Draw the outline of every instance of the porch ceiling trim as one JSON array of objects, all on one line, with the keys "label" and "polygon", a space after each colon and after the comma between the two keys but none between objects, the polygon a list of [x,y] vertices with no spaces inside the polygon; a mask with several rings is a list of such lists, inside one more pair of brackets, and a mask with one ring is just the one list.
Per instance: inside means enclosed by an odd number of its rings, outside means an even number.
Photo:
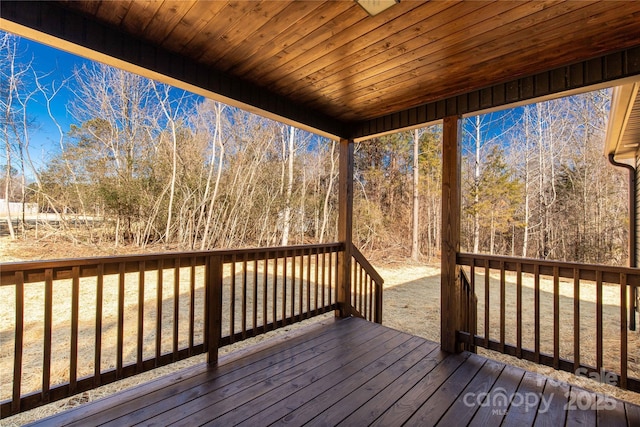
[{"label": "porch ceiling trim", "polygon": [[617,84],[627,84],[637,79],[640,74],[640,47],[634,47],[570,65],[477,90],[390,114],[377,118],[356,123],[350,127],[353,133],[349,136],[356,140],[397,131],[399,129],[409,129],[417,127],[425,123],[436,122],[447,116],[463,116],[496,110],[509,106],[515,106],[529,103],[533,100],[541,101],[612,86],[613,81]]}]

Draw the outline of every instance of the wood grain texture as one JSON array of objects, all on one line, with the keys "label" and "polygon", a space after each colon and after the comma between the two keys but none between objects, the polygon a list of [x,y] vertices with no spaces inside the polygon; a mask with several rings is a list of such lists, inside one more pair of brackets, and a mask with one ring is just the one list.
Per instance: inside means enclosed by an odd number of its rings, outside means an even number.
[{"label": "wood grain texture", "polygon": [[[640,417],[640,408],[563,384],[544,377],[467,352],[453,355],[441,351],[435,343],[356,318],[330,320],[286,336],[277,337],[244,350],[224,356],[217,367],[201,364],[40,421],[34,425],[109,426],[142,423],[146,425],[277,425],[281,426],[374,425],[488,425],[519,426],[572,425],[635,425]],[[580,396],[582,406],[568,410],[569,392]],[[517,395],[539,396],[539,400],[526,407]],[[590,404],[598,402],[606,406],[592,408]]]},{"label": "wood grain texture", "polygon": [[[338,137],[356,137],[374,134],[382,117],[389,121],[391,130],[430,121],[427,104],[443,102],[445,115],[460,114],[530,98],[530,94],[545,96],[576,87],[638,75],[640,70],[621,53],[640,47],[640,3],[631,1],[568,1],[545,0],[510,2],[485,0],[433,2],[403,1],[373,18],[352,1],[283,2],[279,1],[158,1],[104,0],[31,3],[29,15],[19,2],[3,1],[2,15],[8,20],[4,26],[18,32],[31,28],[50,35],[41,38],[55,46],[60,38],[106,55],[195,86],[265,112]],[[483,91],[490,95],[477,104],[468,95]],[[590,61],[608,58],[601,71],[591,68]],[[517,81],[531,77],[536,85]]]}]

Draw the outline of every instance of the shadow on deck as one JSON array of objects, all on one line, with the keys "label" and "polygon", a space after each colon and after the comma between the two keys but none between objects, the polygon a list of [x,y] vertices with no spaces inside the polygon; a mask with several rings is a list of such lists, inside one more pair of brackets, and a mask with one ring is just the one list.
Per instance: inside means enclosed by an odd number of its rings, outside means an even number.
[{"label": "shadow on deck", "polygon": [[36,425],[186,425],[292,425],[397,426],[404,425],[501,425],[512,426],[543,425],[605,425],[628,426],[640,425],[640,407],[599,395],[467,352],[453,355],[440,351],[439,344],[360,319],[324,321],[289,336],[276,338],[222,358],[218,367],[202,365],[184,370],[115,395],[62,413],[40,421]]}]

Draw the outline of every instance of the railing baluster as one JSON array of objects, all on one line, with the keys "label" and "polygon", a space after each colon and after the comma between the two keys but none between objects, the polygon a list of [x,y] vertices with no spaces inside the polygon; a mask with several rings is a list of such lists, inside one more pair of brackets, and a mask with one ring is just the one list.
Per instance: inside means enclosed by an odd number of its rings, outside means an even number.
[{"label": "railing baluster", "polygon": [[236,288],[236,262],[237,258],[235,252],[232,256],[231,263],[230,291],[230,318],[229,329],[230,343],[235,343],[235,310]]},{"label": "railing baluster", "polygon": [[505,265],[503,260],[500,263],[500,347],[500,351],[504,353],[505,343],[505,335],[506,323],[505,319],[506,315],[505,300]]},{"label": "railing baluster", "polygon": [[257,335],[257,324],[258,302],[258,253],[256,253],[256,256],[253,262],[253,311],[252,326],[253,336]]},{"label": "railing baluster", "polygon": [[285,251],[283,258],[283,278],[282,301],[282,316],[281,325],[284,326],[287,324],[286,321],[287,317],[286,312],[287,314],[287,285],[288,279],[287,281],[288,272],[287,265],[288,251]]},{"label": "railing baluster", "polygon": [[79,303],[79,291],[80,269],[77,265],[72,268],[72,296],[71,319],[71,332],[69,377],[69,385],[70,393],[75,393],[77,389],[77,378],[78,356],[78,325]]},{"label": "railing baluster", "polygon": [[517,334],[516,343],[516,357],[521,358],[522,356],[522,264],[517,262],[516,269],[516,336]]},{"label": "railing baluster", "polygon": [[368,278],[368,295],[369,299],[368,304],[368,320],[372,321],[373,305],[373,279],[370,275]]},{"label": "railing baluster", "polygon": [[263,332],[267,333],[268,315],[268,276],[269,254],[265,250],[265,254],[263,262],[263,306]]},{"label": "railing baluster", "polygon": [[118,319],[117,330],[116,377],[118,379],[122,378],[123,360],[124,336],[124,305],[125,283],[125,264],[121,262],[118,267],[118,296],[117,319]]},{"label": "railing baluster", "polygon": [[[310,305],[311,301],[311,252],[307,256],[307,263],[306,270],[307,268],[306,285],[306,309],[305,318],[310,317],[311,309]],[[301,305],[301,312],[302,310],[302,303]],[[302,297],[302,291],[301,294]]]},{"label": "railing baluster", "polygon": [[539,264],[535,264],[534,267],[534,334],[534,344],[535,362],[540,364],[540,283]]},{"label": "railing baluster", "polygon": [[175,260],[174,271],[174,277],[173,306],[173,336],[172,359],[175,362],[177,359],[178,348],[179,340],[178,342],[179,334],[179,311],[180,289],[180,270],[181,258],[177,256]]},{"label": "railing baluster", "polygon": [[188,343],[189,348],[188,352],[189,356],[193,355],[194,340],[195,318],[195,299],[196,269],[196,265],[197,261],[195,256],[190,258],[190,276],[189,299],[189,334]]},{"label": "railing baluster", "polygon": [[620,387],[626,390],[627,386],[628,354],[627,331],[627,276],[625,273],[621,273],[619,282],[620,298],[620,322],[621,342],[620,346],[621,350],[620,357]]},{"label": "railing baluster", "polygon": [[156,331],[155,336],[156,340],[155,345],[155,360],[154,365],[159,367],[160,356],[161,358],[162,332],[162,323],[163,301],[163,260],[161,257],[157,262],[157,272],[156,295]]},{"label": "railing baluster", "polygon": [[22,365],[24,340],[24,273],[16,270],[15,275],[16,286],[15,284],[15,317],[16,315],[15,326],[14,355],[13,378],[12,411],[15,413],[20,412],[21,406]]},{"label": "railing baluster", "polygon": [[[470,278],[471,292],[474,296],[475,294],[475,264],[473,261],[470,267]],[[472,348],[476,348],[474,343],[476,334],[477,334],[477,330],[473,329],[475,330],[469,331],[471,334],[472,344]],[[473,319],[472,325],[476,325],[477,319]],[[475,312],[476,306],[475,308],[474,306],[474,314]],[[477,318],[477,314],[476,312],[476,316]]]},{"label": "railing baluster", "polygon": [[247,314],[247,263],[248,253],[245,252],[242,265],[243,270],[242,281],[242,320],[241,324],[242,330],[242,338],[246,340],[247,318],[246,320]]},{"label": "railing baluster", "polygon": [[43,363],[42,386],[42,401],[48,403],[50,396],[50,379],[51,367],[52,345],[51,341],[52,335],[52,316],[53,270],[50,268],[45,270],[45,296],[44,319],[44,340]]},{"label": "railing baluster", "polygon": [[315,258],[315,284],[314,293],[315,309],[315,313],[316,317],[319,313],[319,305],[318,301],[319,295],[319,251],[320,250],[316,249]]},{"label": "railing baluster", "polygon": [[559,320],[560,316],[560,309],[559,302],[560,304],[559,285],[559,268],[554,265],[553,272],[553,319],[554,323],[553,336],[553,365],[554,369],[559,369],[559,353],[560,331],[560,324]]},{"label": "railing baluster", "polygon": [[[296,301],[296,259],[298,258],[295,253],[291,258],[292,262],[291,269],[291,318],[292,322],[296,317],[295,303]],[[298,319],[301,320],[303,311],[302,304],[302,298],[304,286],[304,255],[300,254],[300,263],[298,276],[298,312],[299,314]]]},{"label": "railing baluster", "polygon": [[101,385],[101,358],[102,336],[102,322],[103,300],[104,272],[104,264],[100,263],[97,267],[96,296],[96,313],[95,317],[96,321],[94,342],[94,387]]},{"label": "railing baluster", "polygon": [[275,330],[277,327],[277,301],[278,269],[278,254],[277,250],[274,254],[274,264],[273,262],[274,268],[273,274],[272,297],[273,301],[272,302],[272,319],[273,317],[272,326],[272,330]]},{"label": "railing baluster", "polygon": [[325,302],[326,282],[325,284],[326,272],[326,250],[323,249],[322,256],[321,266],[322,270],[321,277],[321,312],[325,314],[325,306],[326,308]]},{"label": "railing baluster", "polygon": [[574,331],[574,363],[573,365],[574,373],[577,372],[580,367],[580,270],[575,267],[573,271],[574,281],[573,309],[574,311],[574,323],[573,327]]},{"label": "railing baluster", "polygon": [[484,334],[485,348],[489,348],[490,332],[490,279],[489,260],[487,259],[484,264],[485,293],[485,316],[484,327],[485,329]]},{"label": "railing baluster", "polygon": [[602,295],[603,291],[602,282],[602,271],[597,269],[596,274],[596,368],[599,374],[601,372],[603,365],[603,306]]},{"label": "railing baluster", "polygon": [[140,261],[138,264],[138,295],[137,330],[137,348],[136,357],[137,371],[142,373],[143,367],[143,358],[144,336],[144,304],[145,282],[145,261]]}]

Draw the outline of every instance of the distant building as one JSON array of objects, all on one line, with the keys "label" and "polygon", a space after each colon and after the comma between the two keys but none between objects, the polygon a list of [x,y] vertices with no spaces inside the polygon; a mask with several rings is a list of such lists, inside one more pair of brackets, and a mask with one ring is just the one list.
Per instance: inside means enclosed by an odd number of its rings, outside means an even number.
[{"label": "distant building", "polygon": [[[22,215],[23,203],[13,202],[9,202],[9,211],[12,216]],[[33,215],[37,214],[39,210],[37,203],[24,203],[24,211],[26,215]],[[6,199],[0,199],[0,217],[7,216],[7,206]]]}]

